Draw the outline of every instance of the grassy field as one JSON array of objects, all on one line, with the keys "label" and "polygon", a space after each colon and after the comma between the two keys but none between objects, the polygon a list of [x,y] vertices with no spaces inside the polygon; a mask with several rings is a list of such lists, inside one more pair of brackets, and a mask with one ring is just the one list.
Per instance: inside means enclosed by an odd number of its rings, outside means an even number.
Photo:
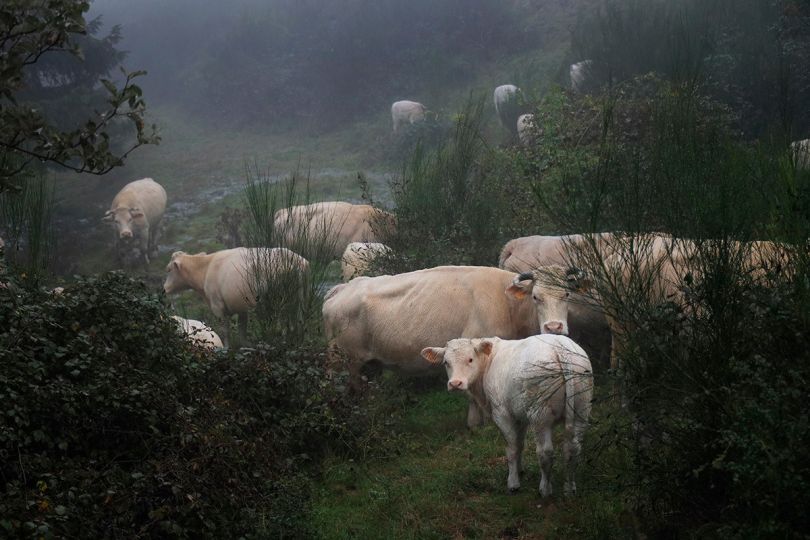
[{"label": "grassy field", "polygon": [[[538,493],[539,470],[531,434],[527,439],[523,460],[525,471],[521,477],[522,488],[515,494],[507,494],[505,445],[494,423],[470,432],[465,425],[467,399],[463,394],[444,391],[444,381],[439,379],[418,389],[412,383],[389,376],[388,384],[404,384],[407,397],[390,418],[392,439],[385,456],[360,461],[333,459],[325,463],[323,479],[315,490],[311,528],[325,539],[360,538],[513,538],[530,539],[553,538],[602,538],[633,537],[632,522],[624,511],[622,496],[605,491],[603,481],[615,454],[601,452],[582,465],[576,497],[566,498],[561,494],[563,483],[559,432],[555,436],[556,465],[553,475],[555,495],[543,500]],[[586,446],[593,448],[600,435],[598,426],[586,440]],[[594,413],[596,420],[610,408],[602,404]]]}]

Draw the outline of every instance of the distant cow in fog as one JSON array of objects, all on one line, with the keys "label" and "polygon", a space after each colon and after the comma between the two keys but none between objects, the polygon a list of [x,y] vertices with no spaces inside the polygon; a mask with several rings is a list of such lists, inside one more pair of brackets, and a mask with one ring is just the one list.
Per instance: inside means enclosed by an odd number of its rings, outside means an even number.
[{"label": "distant cow in fog", "polygon": [[806,140],[796,141],[791,144],[791,150],[794,156],[797,168],[801,170],[805,170],[810,169],[810,139],[804,139]]},{"label": "distant cow in fog", "polygon": [[[256,305],[257,288],[265,285],[255,283],[256,276],[255,265],[270,266],[270,272],[299,271],[303,273],[308,272],[309,262],[288,249],[282,248],[235,248],[219,251],[211,254],[201,253],[192,255],[179,251],[174,253],[166,269],[167,275],[164,285],[165,294],[171,294],[190,289],[194,290],[204,298],[215,316],[228,322],[232,315],[238,315],[240,336],[243,342],[246,338],[247,322],[247,312]],[[226,347],[232,342],[230,324],[227,324]]]},{"label": "distant cow in fog", "polygon": [[534,129],[534,114],[523,114],[518,119],[516,123],[518,139],[522,145],[527,146],[531,143]]},{"label": "distant cow in fog", "polygon": [[585,92],[588,86],[588,81],[591,77],[591,73],[593,66],[593,60],[584,60],[571,65],[569,69],[569,76],[571,89],[576,92]]},{"label": "distant cow in fog", "polygon": [[187,337],[187,339],[195,345],[202,348],[211,350],[223,348],[223,344],[219,336],[208,326],[204,323],[200,321],[192,319],[186,319],[175,315],[171,317],[178,323],[181,334]]},{"label": "distant cow in fog", "polygon": [[341,261],[342,278],[344,282],[349,281],[355,277],[366,275],[370,268],[373,261],[380,256],[391,253],[391,248],[382,243],[364,242],[352,242],[346,248],[342,256]]},{"label": "distant cow in fog", "polygon": [[165,189],[151,178],[146,178],[126,184],[118,193],[113,200],[110,209],[102,219],[114,225],[116,234],[115,240],[118,254],[126,253],[134,249],[138,250],[145,264],[149,264],[149,257],[156,255],[160,224],[166,208],[167,197]]},{"label": "distant cow in fog", "polygon": [[391,113],[393,124],[393,130],[395,134],[401,126],[405,124],[413,124],[424,120],[427,110],[425,106],[418,102],[406,100],[394,102],[391,107]]},{"label": "distant cow in fog", "polygon": [[[278,210],[274,216],[274,226],[282,238],[284,245],[311,257],[310,251],[321,251],[328,249],[332,257],[336,258],[341,256],[350,242],[379,242],[387,235],[394,232],[395,224],[395,217],[389,213],[369,205],[332,201],[295,206],[291,208]],[[322,242],[323,246],[317,246],[318,242]]]},{"label": "distant cow in fog", "polygon": [[493,94],[493,99],[495,108],[502,125],[514,135],[518,133],[516,127],[518,118],[520,114],[520,104],[519,100],[520,90],[517,86],[511,84],[507,84],[496,87]]}]

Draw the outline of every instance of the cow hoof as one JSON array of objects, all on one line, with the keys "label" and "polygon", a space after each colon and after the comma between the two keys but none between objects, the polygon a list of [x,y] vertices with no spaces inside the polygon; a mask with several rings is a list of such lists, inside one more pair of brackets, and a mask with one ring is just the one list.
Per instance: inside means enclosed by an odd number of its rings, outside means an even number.
[{"label": "cow hoof", "polygon": [[519,490],[519,486],[515,487],[509,487],[508,490],[508,495],[515,495],[517,494]]}]

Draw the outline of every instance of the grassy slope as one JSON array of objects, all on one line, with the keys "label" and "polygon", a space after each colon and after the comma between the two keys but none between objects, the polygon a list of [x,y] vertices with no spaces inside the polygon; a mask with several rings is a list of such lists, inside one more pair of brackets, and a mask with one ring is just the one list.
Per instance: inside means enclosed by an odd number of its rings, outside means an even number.
[{"label": "grassy slope", "polygon": [[[585,494],[572,501],[557,499],[542,502],[536,492],[538,469],[531,440],[527,441],[522,492],[511,496],[506,494],[504,446],[494,425],[471,433],[464,428],[465,398],[439,390],[423,392],[397,414],[396,426],[402,445],[386,458],[358,462],[336,459],[328,461],[322,481],[316,486],[311,526],[325,538],[460,538],[600,536],[602,523],[613,525],[620,507],[616,500],[588,490],[587,479],[580,485]],[[389,111],[328,134],[278,133],[269,130],[235,131],[211,125],[167,105],[152,106],[153,120],[159,125],[163,140],[159,146],[138,149],[123,167],[100,179],[59,174],[62,213],[72,219],[89,219],[90,225],[72,248],[79,251],[74,272],[88,273],[111,268],[108,231],[95,224],[117,190],[128,181],[150,175],[165,185],[171,202],[187,201],[197,207],[194,213],[168,221],[162,242],[168,248],[150,266],[144,277],[158,289],[169,254],[176,248],[191,252],[221,249],[214,229],[223,208],[244,205],[238,188],[245,181],[244,165],[254,163],[271,175],[282,175],[299,168],[316,172],[312,190],[315,199],[352,199],[359,196],[354,171],[396,171],[399,165],[385,161],[385,146],[391,142]],[[515,81],[534,99],[558,77],[567,44],[552,37],[543,49],[481,68],[471,87],[437,89],[429,96],[431,108],[450,118],[471,91],[489,96],[494,85]],[[190,291],[172,299],[177,313],[212,322],[218,331],[224,331],[200,300]],[[508,139],[491,111],[484,135],[497,144]],[[211,189],[236,186],[232,193],[222,198],[208,196]],[[373,182],[376,195],[386,190],[385,182],[378,178]],[[562,479],[556,474],[555,485],[560,488]],[[336,173],[325,175],[316,174],[325,170]]]},{"label": "grassy slope", "polygon": [[[507,495],[505,445],[493,423],[473,432],[464,427],[467,402],[463,395],[437,389],[422,392],[399,412],[393,430],[399,433],[397,448],[386,458],[361,462],[334,459],[326,464],[323,479],[315,494],[312,525],[322,538],[526,538],[618,537],[632,535],[624,518],[621,498],[598,489],[598,479],[582,474],[578,483],[579,495],[574,498],[554,497],[544,500],[538,494],[539,471],[531,435],[527,438],[521,489],[517,494]],[[553,476],[555,489],[560,493],[563,483],[559,435],[555,441],[557,464]],[[598,429],[589,438],[589,442],[598,439]],[[582,469],[594,471],[594,467],[583,465]]]}]

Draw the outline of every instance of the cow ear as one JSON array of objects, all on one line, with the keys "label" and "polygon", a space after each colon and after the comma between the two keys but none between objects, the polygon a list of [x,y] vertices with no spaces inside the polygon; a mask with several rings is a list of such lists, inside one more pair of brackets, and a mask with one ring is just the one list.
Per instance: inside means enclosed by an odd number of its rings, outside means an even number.
[{"label": "cow ear", "polygon": [[437,364],[441,363],[444,357],[445,348],[437,347],[426,347],[421,352],[421,356],[428,361],[433,364]]},{"label": "cow ear", "polygon": [[517,299],[522,299],[529,293],[526,287],[519,284],[511,284],[505,291],[507,295],[510,295]]},{"label": "cow ear", "polygon": [[476,345],[475,349],[478,354],[482,354],[488,357],[491,353],[493,345],[491,341],[487,340],[482,340]]},{"label": "cow ear", "polygon": [[578,268],[570,268],[566,274],[566,281],[569,289],[579,293],[584,293],[590,290],[593,286],[593,281],[588,273]]},{"label": "cow ear", "polygon": [[512,296],[517,299],[522,299],[530,293],[534,284],[534,274],[531,272],[525,272],[515,276],[512,283],[505,291],[506,294]]},{"label": "cow ear", "polygon": [[130,211],[131,217],[135,219],[144,217],[144,215],[141,209],[139,208],[130,208]]},{"label": "cow ear", "polygon": [[108,210],[104,215],[102,218],[103,223],[104,222],[112,222],[114,219],[114,214],[112,210]]}]

